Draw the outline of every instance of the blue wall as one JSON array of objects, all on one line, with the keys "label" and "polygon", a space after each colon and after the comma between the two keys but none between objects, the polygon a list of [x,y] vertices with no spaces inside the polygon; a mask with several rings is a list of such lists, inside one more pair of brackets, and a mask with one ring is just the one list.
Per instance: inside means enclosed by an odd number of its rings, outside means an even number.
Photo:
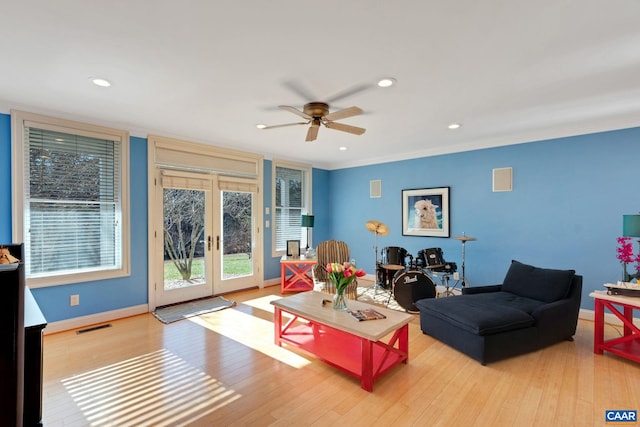
[{"label": "blue wall", "polygon": [[[87,315],[144,304],[148,302],[147,223],[147,139],[132,137],[130,141],[130,185],[131,233],[131,276],[122,278],[33,289],[33,293],[48,322],[52,322]],[[0,243],[11,242],[11,182],[10,163],[11,159],[10,136],[10,115],[0,114]],[[81,304],[73,307],[69,305],[69,297],[73,294],[80,295]]]},{"label": "blue wall", "polygon": [[10,122],[10,115],[0,114],[0,243],[4,243],[11,242],[12,233],[11,228],[12,228],[11,197],[11,145]]},{"label": "blue wall", "polygon": [[[47,320],[51,322],[144,304],[148,302],[148,260],[147,220],[148,216],[147,203],[147,143],[146,139],[130,137],[130,203],[131,273],[129,277],[33,289],[33,293]],[[69,305],[69,296],[77,293],[80,297],[81,304],[73,307]]]},{"label": "blue wall", "polygon": [[[315,247],[318,242],[332,238],[331,235],[329,208],[330,207],[328,186],[329,184],[329,171],[318,169],[312,169],[312,213],[315,217],[312,233],[312,243]],[[264,276],[264,280],[280,278],[280,257],[272,257],[272,229],[264,227],[264,268],[265,272]],[[272,201],[272,161],[265,160],[263,166],[263,190],[263,199],[264,207],[269,209],[270,215],[264,214],[264,221],[269,221],[271,228],[274,220]]]},{"label": "blue wall", "polygon": [[[640,190],[633,160],[640,157],[640,128],[629,129],[397,162],[332,171],[329,192],[337,198],[331,205],[332,234],[340,237],[350,245],[352,253],[369,274],[374,271],[374,236],[365,229],[365,222],[370,219],[382,221],[391,228],[390,235],[379,238],[379,247],[400,246],[415,255],[422,248],[441,247],[447,260],[461,264],[461,242],[450,238],[438,238],[403,236],[401,218],[401,190],[408,189],[450,186],[451,237],[465,233],[479,240],[466,243],[466,273],[472,285],[501,283],[511,259],[547,268],[574,269],[584,277],[582,308],[593,309],[588,293],[595,289],[603,289],[602,284],[620,279],[622,269],[616,258],[616,238],[621,235],[622,214],[637,213],[640,208]],[[492,193],[492,168],[513,167],[513,192]],[[382,198],[369,199],[369,180],[382,179]]]},{"label": "blue wall", "polygon": [[[466,245],[467,276],[473,286],[501,282],[512,259],[548,268],[572,268],[584,276],[583,308],[593,309],[588,293],[605,283],[619,279],[621,268],[616,258],[616,239],[621,233],[621,216],[640,211],[640,190],[633,161],[640,157],[640,128],[630,129],[368,166],[330,171],[313,168],[313,244],[332,238],[346,240],[359,266],[374,274],[374,235],[366,230],[365,222],[373,218],[390,226],[391,234],[378,240],[379,249],[388,246],[402,246],[415,256],[420,249],[442,247],[446,260],[461,263],[461,243],[455,239],[403,236],[401,230],[401,190],[406,189],[449,186],[451,190],[451,237],[465,233],[479,239]],[[147,139],[131,137],[131,276],[125,278],[35,289],[34,293],[48,321],[52,322],[147,303]],[[11,242],[11,171],[10,115],[0,114],[0,242]],[[264,228],[264,279],[274,279],[280,276],[279,258],[271,257],[272,229]],[[513,167],[513,192],[492,193],[492,168]],[[264,161],[263,202],[271,211],[263,218],[273,223],[271,200],[271,160]],[[382,179],[382,198],[369,199],[369,180]],[[69,307],[70,294],[80,294],[80,306]]]}]

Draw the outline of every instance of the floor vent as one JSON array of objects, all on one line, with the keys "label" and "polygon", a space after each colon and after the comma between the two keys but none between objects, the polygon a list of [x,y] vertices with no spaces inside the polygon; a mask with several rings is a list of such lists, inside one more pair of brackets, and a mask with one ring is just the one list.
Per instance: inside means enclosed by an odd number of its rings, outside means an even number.
[{"label": "floor vent", "polygon": [[84,333],[102,329],[111,327],[113,325],[109,324],[102,324],[104,325],[100,325],[83,329],[76,331],[77,334],[82,334]]}]

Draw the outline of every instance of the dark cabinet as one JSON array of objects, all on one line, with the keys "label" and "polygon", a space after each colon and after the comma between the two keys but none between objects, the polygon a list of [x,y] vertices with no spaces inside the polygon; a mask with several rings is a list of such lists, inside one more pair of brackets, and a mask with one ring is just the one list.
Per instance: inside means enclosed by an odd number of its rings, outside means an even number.
[{"label": "dark cabinet", "polygon": [[[24,266],[22,262],[15,264],[0,264],[0,379],[0,403],[0,426],[22,426],[24,379],[24,291],[25,287],[24,272]],[[12,255],[22,261],[22,245],[7,245]]]},{"label": "dark cabinet", "polygon": [[[17,264],[0,264],[0,379],[0,426],[42,426],[42,336],[46,321],[29,289],[25,287],[24,264],[21,262]],[[23,261],[23,245],[3,245],[9,248],[12,255]]]},{"label": "dark cabinet", "polygon": [[42,374],[43,360],[43,331],[47,324],[45,319],[36,301],[32,295],[28,286],[25,290],[24,320],[25,336],[24,367],[24,384],[23,419],[24,427],[38,426],[42,426],[42,396],[43,378]]}]

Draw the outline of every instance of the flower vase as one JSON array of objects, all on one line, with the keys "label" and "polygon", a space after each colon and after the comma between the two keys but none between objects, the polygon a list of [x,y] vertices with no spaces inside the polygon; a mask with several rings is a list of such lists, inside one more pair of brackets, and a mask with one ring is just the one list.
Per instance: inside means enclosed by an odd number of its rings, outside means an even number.
[{"label": "flower vase", "polygon": [[336,294],[334,295],[333,304],[333,309],[336,310],[346,311],[347,310],[347,306],[345,294],[345,289],[339,289],[341,290],[336,289]]}]

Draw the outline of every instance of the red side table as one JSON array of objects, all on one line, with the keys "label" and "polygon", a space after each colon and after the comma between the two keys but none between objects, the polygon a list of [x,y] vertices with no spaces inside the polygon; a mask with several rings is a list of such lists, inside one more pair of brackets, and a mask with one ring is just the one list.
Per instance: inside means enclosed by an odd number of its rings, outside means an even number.
[{"label": "red side table", "polygon": [[[640,363],[640,329],[633,322],[633,309],[640,310],[640,298],[634,297],[615,295],[608,295],[606,291],[595,291],[588,295],[594,298],[595,306],[594,347],[594,353],[601,354],[606,351],[631,360]],[[623,324],[623,336],[604,341],[604,314],[605,308],[615,315]]]},{"label": "red side table", "polygon": [[281,293],[296,291],[306,291],[313,290],[314,286],[313,274],[312,272],[313,266],[317,264],[317,258],[306,258],[305,256],[295,257],[287,257],[286,255],[281,258]]}]

